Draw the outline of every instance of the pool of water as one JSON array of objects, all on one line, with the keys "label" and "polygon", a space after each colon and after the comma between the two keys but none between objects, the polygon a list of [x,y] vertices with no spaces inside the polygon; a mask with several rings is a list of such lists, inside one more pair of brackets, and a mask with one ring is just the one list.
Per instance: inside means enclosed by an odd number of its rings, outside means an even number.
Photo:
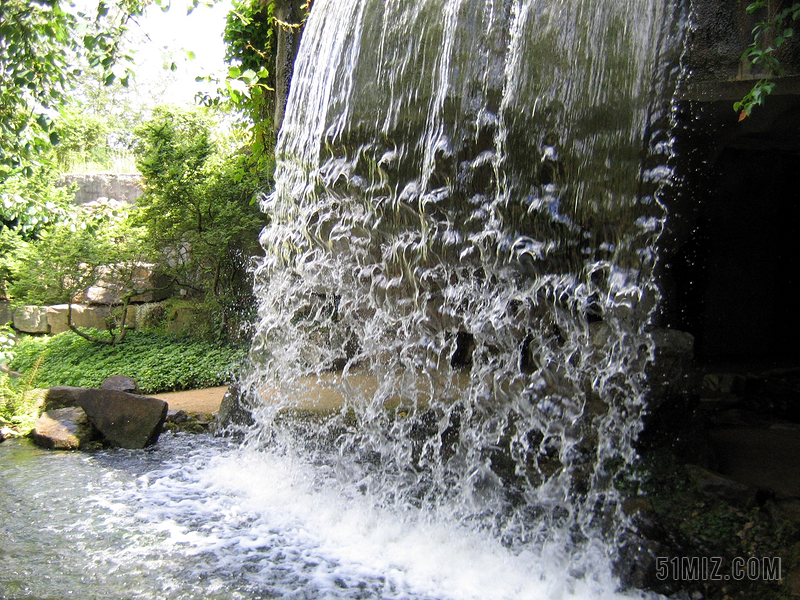
[{"label": "pool of water", "polygon": [[532,551],[511,552],[488,536],[449,522],[446,516],[378,509],[365,497],[347,496],[316,469],[284,454],[242,448],[210,436],[163,435],[156,446],[144,451],[110,450],[91,453],[59,453],[40,449],[25,440],[0,443],[0,565],[0,599],[227,599],[297,598],[532,599],[640,597],[615,593],[616,583],[609,575],[575,576],[568,556],[545,556]]}]

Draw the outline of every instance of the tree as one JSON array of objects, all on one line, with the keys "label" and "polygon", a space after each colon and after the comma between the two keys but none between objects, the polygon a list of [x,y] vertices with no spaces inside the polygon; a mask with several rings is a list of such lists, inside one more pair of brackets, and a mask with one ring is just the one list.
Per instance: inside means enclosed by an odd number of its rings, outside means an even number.
[{"label": "tree", "polygon": [[[15,302],[46,305],[68,303],[67,319],[70,329],[89,341],[110,344],[121,342],[125,338],[128,310],[132,299],[152,289],[149,283],[138,276],[147,258],[144,252],[142,241],[143,229],[129,225],[127,209],[119,203],[110,200],[103,203],[99,202],[75,208],[68,217],[42,231],[37,239],[28,242],[17,249],[16,258],[12,264],[13,280],[10,289]],[[109,291],[109,305],[122,305],[117,315],[108,324],[111,337],[100,337],[76,327],[72,318],[73,306],[90,287],[101,287]]]},{"label": "tree", "polygon": [[251,169],[254,158],[246,151],[226,152],[213,136],[213,123],[207,113],[199,109],[183,110],[170,107],[159,107],[154,110],[153,117],[136,130],[137,142],[134,149],[138,167],[143,176],[144,194],[137,202],[142,208],[137,221],[147,229],[147,244],[156,252],[161,254],[160,264],[166,265],[167,274],[183,287],[192,290],[219,309],[219,333],[224,331],[231,316],[252,303],[246,274],[250,257],[259,252],[258,233],[267,224],[267,218],[259,209],[257,195],[267,187],[272,169]]},{"label": "tree", "polygon": [[0,0],[0,150],[0,183],[13,174],[24,170],[30,175],[31,164],[39,154],[58,142],[58,135],[54,126],[55,109],[69,98],[69,94],[82,70],[77,66],[84,60],[91,66],[102,69],[104,83],[110,84],[118,78],[126,85],[131,74],[120,61],[124,56],[121,47],[121,39],[131,17],[142,13],[148,0],[123,0],[110,5],[103,0],[98,1],[94,15],[89,15],[78,10],[70,3],[60,0]]},{"label": "tree", "polygon": [[272,162],[275,137],[282,121],[291,73],[305,22],[311,8],[312,0],[234,0],[233,7],[228,15],[224,36],[227,45],[226,60],[230,66],[226,80],[219,88],[217,97],[207,96],[201,100],[207,106],[227,106],[244,115],[251,133],[250,148],[253,168],[262,170]]}]

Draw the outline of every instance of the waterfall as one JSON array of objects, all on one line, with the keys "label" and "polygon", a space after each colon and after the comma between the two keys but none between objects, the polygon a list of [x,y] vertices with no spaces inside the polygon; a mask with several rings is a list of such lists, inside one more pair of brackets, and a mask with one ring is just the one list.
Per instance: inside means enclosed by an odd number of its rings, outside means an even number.
[{"label": "waterfall", "polygon": [[248,369],[241,380],[256,424],[245,432],[250,445],[291,456],[314,483],[431,528],[447,526],[479,532],[514,554],[532,553],[531,574],[542,576],[538,562],[563,565],[563,576],[576,580],[598,578],[609,571],[626,524],[614,481],[633,460],[648,388],[644,370],[654,353],[648,326],[657,302],[654,243],[666,216],[658,195],[670,179],[670,100],[676,80],[682,9],[670,0],[315,0],[302,40],[277,150],[276,191],[262,202],[272,221],[260,237],[266,255],[255,271],[258,316]]}]

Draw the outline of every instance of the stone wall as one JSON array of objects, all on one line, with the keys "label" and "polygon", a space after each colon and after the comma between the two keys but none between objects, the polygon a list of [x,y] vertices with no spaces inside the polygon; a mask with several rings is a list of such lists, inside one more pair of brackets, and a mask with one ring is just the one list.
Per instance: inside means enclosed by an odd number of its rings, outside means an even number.
[{"label": "stone wall", "polygon": [[143,192],[140,182],[142,177],[137,174],[116,174],[102,173],[100,174],[67,174],[62,176],[59,185],[68,186],[76,183],[78,187],[75,197],[75,203],[81,205],[96,200],[101,197],[110,198],[132,205]]},{"label": "stone wall", "polygon": [[[49,306],[23,306],[13,309],[9,302],[0,302],[0,325],[11,324],[15,330],[23,333],[34,334],[57,334],[68,330],[67,317],[68,304],[64,304]],[[112,316],[110,307],[72,304],[72,324],[81,327],[91,327],[101,330],[107,330]],[[164,310],[159,303],[130,305],[125,327],[132,329],[152,327],[152,314],[156,312],[163,316]]]},{"label": "stone wall", "polygon": [[[757,22],[765,18],[763,13],[747,14],[746,8],[753,0],[690,0],[691,10],[691,26],[683,62],[686,77],[680,94],[686,99],[710,101],[717,100],[737,100],[747,93],[755,80],[761,79],[761,73],[753,72],[748,62],[741,59],[742,54],[752,42],[752,29]],[[800,39],[795,35],[787,41],[776,54],[786,72],[780,79],[776,93],[787,94],[800,94]],[[774,12],[779,4],[779,0],[769,0],[770,11]]]}]

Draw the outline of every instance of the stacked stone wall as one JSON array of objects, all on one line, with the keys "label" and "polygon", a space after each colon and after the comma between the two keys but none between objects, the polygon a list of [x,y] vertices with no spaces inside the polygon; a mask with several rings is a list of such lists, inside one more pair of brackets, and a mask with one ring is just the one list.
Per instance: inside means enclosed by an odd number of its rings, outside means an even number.
[{"label": "stacked stone wall", "polygon": [[81,205],[94,201],[100,198],[111,198],[127,204],[133,204],[143,192],[141,185],[141,176],[137,174],[116,174],[103,173],[99,174],[67,174],[62,177],[59,184],[65,187],[76,183],[77,187],[75,198],[75,203]]}]

